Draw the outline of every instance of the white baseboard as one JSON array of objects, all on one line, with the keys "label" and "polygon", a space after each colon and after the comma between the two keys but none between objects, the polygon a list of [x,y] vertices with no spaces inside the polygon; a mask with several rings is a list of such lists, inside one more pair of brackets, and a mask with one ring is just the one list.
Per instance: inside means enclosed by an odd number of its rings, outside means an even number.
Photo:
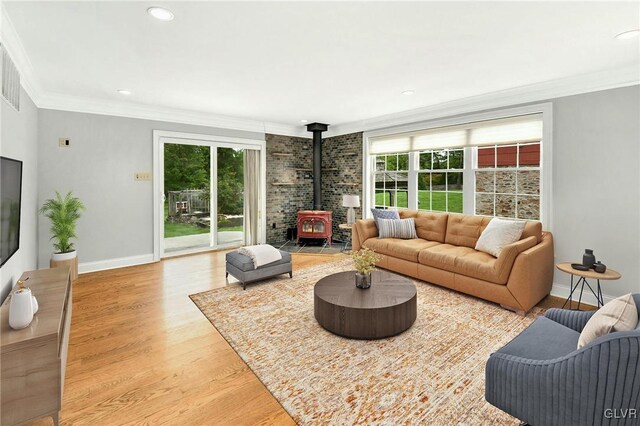
[{"label": "white baseboard", "polygon": [[[565,299],[569,296],[571,290],[569,285],[554,283],[551,291],[551,295]],[[586,285],[582,297],[582,302],[586,303],[590,305],[597,306],[597,300],[589,289]],[[580,287],[578,287],[573,294],[572,299],[577,302],[580,296]],[[603,293],[604,304],[616,298],[618,296],[610,296]],[[589,282],[594,291],[597,291],[597,284],[594,280],[594,282]]]},{"label": "white baseboard", "polygon": [[153,254],[145,254],[147,255],[142,255],[118,258],[102,260],[100,261],[80,263],[78,267],[80,274],[125,267],[138,265],[155,262]]}]

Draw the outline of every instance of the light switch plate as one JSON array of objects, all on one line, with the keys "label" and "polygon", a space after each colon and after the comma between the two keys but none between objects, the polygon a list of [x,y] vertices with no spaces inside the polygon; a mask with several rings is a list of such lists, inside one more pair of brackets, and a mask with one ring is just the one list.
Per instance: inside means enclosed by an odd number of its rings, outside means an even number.
[{"label": "light switch plate", "polygon": [[152,173],[150,172],[136,172],[135,175],[135,180],[138,181],[151,181],[152,179]]}]

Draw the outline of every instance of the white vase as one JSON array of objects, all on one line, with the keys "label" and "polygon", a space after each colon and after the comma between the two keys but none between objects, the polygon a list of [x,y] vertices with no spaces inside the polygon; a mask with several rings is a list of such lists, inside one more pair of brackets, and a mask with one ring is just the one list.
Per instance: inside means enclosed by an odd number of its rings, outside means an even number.
[{"label": "white vase", "polygon": [[77,251],[73,249],[73,251],[65,253],[53,253],[52,256],[52,260],[57,261],[64,261],[73,259],[78,256],[77,255]]},{"label": "white vase", "polygon": [[35,296],[32,295],[32,299],[33,315],[34,315],[38,312],[39,308],[39,305]]},{"label": "white vase", "polygon": [[34,299],[32,296],[31,290],[27,288],[23,288],[16,291],[12,294],[9,309],[9,325],[14,329],[22,329],[28,326],[33,319],[34,311]]}]

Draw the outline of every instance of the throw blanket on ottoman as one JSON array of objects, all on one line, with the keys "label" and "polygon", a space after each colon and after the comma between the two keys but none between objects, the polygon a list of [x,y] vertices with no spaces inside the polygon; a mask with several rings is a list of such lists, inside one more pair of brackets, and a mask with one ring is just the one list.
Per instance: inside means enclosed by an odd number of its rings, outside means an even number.
[{"label": "throw blanket on ottoman", "polygon": [[[281,274],[289,274],[292,278],[292,262],[291,254],[274,248],[269,246],[261,245],[258,250],[261,254],[257,255],[256,251],[252,246],[252,251],[243,252],[246,248],[226,253],[226,276],[231,275],[238,279],[245,290],[247,283],[274,277]],[[277,257],[273,255],[269,249],[278,251]],[[276,259],[271,262],[270,259]]]},{"label": "throw blanket on ottoman", "polygon": [[243,254],[249,257],[253,260],[254,266],[254,270],[264,265],[275,262],[282,259],[282,256],[279,250],[269,245],[265,244],[257,245],[243,247],[239,249],[239,253]]}]

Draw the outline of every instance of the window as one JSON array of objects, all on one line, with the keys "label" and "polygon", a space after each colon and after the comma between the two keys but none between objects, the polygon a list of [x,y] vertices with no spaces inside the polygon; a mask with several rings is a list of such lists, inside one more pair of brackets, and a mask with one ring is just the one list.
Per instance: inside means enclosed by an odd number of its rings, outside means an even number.
[{"label": "window", "polygon": [[475,157],[477,161],[474,169],[475,185],[475,214],[480,215],[539,220],[540,216],[540,143],[521,144],[481,147],[473,148],[476,152]]},{"label": "window", "polygon": [[455,150],[419,151],[418,189],[417,194],[417,206],[419,210],[425,210],[463,213],[463,184],[464,150],[460,149]]},{"label": "window", "polygon": [[543,182],[543,168],[542,113],[523,113],[510,117],[388,135],[367,137],[370,163],[367,164],[367,205],[379,208],[408,208],[429,211],[452,212],[522,219],[542,220],[544,211]]},{"label": "window", "polygon": [[402,154],[397,154],[379,155],[375,157],[375,204],[376,208],[386,208],[391,207],[404,208],[408,208],[408,184],[409,154],[406,153]]}]

